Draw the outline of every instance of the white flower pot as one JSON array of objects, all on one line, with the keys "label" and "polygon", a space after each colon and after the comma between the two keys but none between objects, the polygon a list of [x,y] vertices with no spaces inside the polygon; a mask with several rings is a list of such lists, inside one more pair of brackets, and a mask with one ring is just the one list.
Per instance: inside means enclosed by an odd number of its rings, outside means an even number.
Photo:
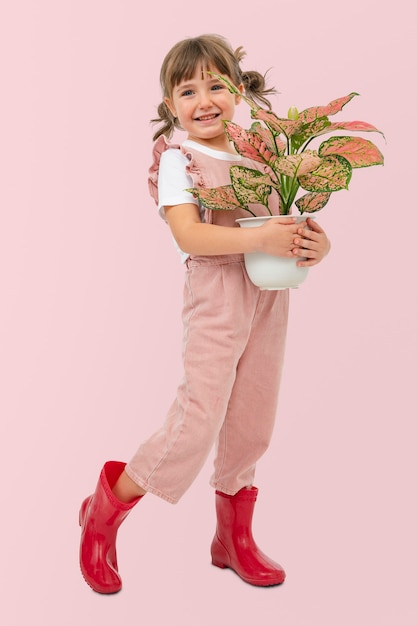
[{"label": "white flower pot", "polygon": [[[279,290],[291,288],[296,288],[306,279],[309,269],[308,267],[297,267],[297,261],[302,260],[298,257],[294,259],[274,256],[263,253],[247,253],[244,256],[247,273],[252,282],[262,290]],[[263,217],[255,217],[236,219],[237,223],[244,228],[261,226],[267,220],[277,216],[267,216]],[[297,215],[293,216],[278,216],[281,218],[290,217],[295,217],[298,223],[304,221],[312,215]]]}]

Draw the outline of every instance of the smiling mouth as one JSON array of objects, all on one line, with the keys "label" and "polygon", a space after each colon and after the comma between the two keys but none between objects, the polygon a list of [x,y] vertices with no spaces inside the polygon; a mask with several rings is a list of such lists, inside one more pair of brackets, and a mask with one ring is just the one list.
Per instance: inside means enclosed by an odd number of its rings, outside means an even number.
[{"label": "smiling mouth", "polygon": [[208,121],[216,118],[220,115],[218,114],[209,114],[211,115],[206,115],[195,118],[197,122],[198,121]]}]

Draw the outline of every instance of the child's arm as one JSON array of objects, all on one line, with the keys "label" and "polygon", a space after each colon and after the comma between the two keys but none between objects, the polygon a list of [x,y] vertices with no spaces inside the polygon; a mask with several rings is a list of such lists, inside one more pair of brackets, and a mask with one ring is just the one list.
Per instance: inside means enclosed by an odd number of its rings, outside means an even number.
[{"label": "child's arm", "polygon": [[217,255],[256,252],[263,252],[277,256],[290,257],[294,256],[293,251],[295,247],[294,240],[300,227],[294,221],[288,224],[288,220],[284,221],[279,218],[268,220],[262,227],[249,228],[229,227],[204,223],[201,220],[198,207],[193,204],[180,204],[171,206],[164,206],[165,216],[174,237],[181,250],[187,253],[197,255]]},{"label": "child's arm", "polygon": [[298,266],[310,267],[318,263],[327,255],[330,250],[330,242],[324,231],[316,222],[309,218],[308,217],[307,222],[309,229],[303,228],[299,228],[297,232],[298,236],[294,238],[294,243],[295,245],[292,251],[292,255],[306,258],[307,260],[297,262]]}]

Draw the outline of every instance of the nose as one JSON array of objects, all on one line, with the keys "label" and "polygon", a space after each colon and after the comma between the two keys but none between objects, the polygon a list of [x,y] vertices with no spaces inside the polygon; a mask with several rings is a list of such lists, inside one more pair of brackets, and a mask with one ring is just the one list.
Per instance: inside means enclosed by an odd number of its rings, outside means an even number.
[{"label": "nose", "polygon": [[209,91],[207,90],[201,90],[200,95],[199,104],[200,108],[207,108],[211,106],[211,95]]}]

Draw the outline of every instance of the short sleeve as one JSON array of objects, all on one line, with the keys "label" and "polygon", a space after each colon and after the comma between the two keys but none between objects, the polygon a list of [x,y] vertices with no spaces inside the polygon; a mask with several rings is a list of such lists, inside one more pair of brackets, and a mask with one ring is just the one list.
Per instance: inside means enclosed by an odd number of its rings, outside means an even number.
[{"label": "short sleeve", "polygon": [[186,172],[186,168],[188,164],[188,160],[181,150],[175,149],[168,149],[161,155],[159,167],[158,186],[158,209],[162,218],[164,218],[164,206],[170,206],[179,204],[190,203],[198,205],[197,199],[189,192],[184,190],[193,187],[193,182],[191,177]]}]

